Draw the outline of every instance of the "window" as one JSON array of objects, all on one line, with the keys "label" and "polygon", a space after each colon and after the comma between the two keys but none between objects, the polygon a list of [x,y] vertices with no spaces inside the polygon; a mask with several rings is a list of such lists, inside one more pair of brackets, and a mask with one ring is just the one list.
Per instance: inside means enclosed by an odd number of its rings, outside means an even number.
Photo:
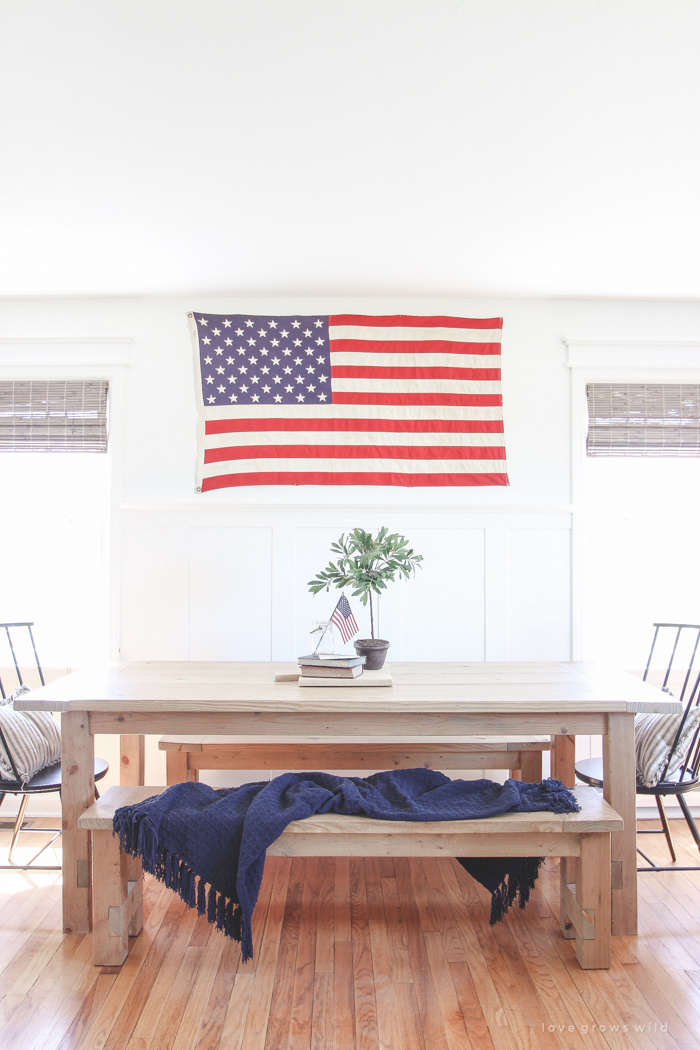
[{"label": "window", "polygon": [[623,384],[593,383],[587,385],[588,415],[587,456],[610,456],[700,457],[700,384]]},{"label": "window", "polygon": [[83,452],[105,453],[107,449],[108,430],[107,425],[108,382],[103,380],[22,380],[0,382],[0,452]]}]

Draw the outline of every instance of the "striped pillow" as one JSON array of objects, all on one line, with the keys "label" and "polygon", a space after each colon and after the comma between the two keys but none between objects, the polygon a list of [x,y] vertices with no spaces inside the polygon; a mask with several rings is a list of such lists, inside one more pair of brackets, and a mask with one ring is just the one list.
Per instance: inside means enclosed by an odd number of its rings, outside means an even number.
[{"label": "striped pillow", "polygon": [[[638,714],[635,718],[635,739],[637,780],[646,787],[655,787],[660,782],[671,746],[672,746],[682,718],[682,714]],[[668,777],[681,766],[688,748],[700,722],[700,708],[696,707],[690,711],[666,775]]]},{"label": "striped pillow", "polygon": [[[35,711],[18,712],[14,710],[13,700],[16,695],[30,690],[24,688],[15,692],[4,705],[0,706],[0,725],[23,785],[38,771],[59,761],[61,757],[61,742],[59,726],[50,713]],[[0,779],[16,780],[5,748],[0,740]]]}]

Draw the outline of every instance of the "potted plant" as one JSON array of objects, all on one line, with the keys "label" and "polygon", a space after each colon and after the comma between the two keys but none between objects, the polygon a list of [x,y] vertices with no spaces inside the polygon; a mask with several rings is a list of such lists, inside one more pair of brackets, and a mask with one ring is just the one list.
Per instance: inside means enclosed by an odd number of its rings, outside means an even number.
[{"label": "potted plant", "polygon": [[331,545],[331,552],[337,556],[336,562],[332,562],[307,585],[314,595],[335,585],[338,589],[353,587],[352,596],[359,597],[362,604],[370,607],[371,638],[353,642],[358,656],[366,656],[365,668],[369,671],[383,667],[390,641],[375,638],[372,593],[380,594],[390,582],[394,582],[397,576],[409,579],[423,560],[422,556],[414,553],[408,546],[408,540],[397,533],[390,534],[385,526],[375,536],[361,529],[355,529]]}]

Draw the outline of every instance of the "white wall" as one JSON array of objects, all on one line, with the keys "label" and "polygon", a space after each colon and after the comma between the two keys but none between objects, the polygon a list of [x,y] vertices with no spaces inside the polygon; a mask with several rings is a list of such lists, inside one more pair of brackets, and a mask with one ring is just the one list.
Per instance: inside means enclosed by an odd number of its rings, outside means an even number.
[{"label": "white wall", "polygon": [[[69,340],[52,346],[53,360],[59,368],[71,339],[103,338],[130,337],[131,343],[122,383],[114,385],[116,414],[123,416],[123,430],[116,429],[113,442],[114,560],[113,645],[123,659],[289,659],[306,647],[310,622],[330,613],[331,597],[310,597],[304,584],[327,560],[329,542],[354,524],[370,529],[383,524],[407,534],[426,561],[419,578],[388,593],[379,612],[380,631],[392,642],[391,656],[404,659],[570,659],[571,652],[570,380],[564,335],[693,339],[700,330],[700,303],[550,300],[250,299],[192,297],[188,299],[0,300],[0,375],[11,360],[16,375],[24,338]],[[343,487],[260,487],[195,494],[196,421],[192,357],[186,318],[187,310],[234,311],[254,308],[258,312],[449,313],[478,316],[503,315],[503,394],[510,488],[422,489]],[[362,628],[365,611],[356,609]]]}]

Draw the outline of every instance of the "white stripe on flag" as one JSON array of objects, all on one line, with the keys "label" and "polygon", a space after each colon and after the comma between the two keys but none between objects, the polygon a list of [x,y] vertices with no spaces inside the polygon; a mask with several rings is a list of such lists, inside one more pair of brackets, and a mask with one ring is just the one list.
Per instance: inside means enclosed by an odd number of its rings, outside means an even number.
[{"label": "white stripe on flag", "polygon": [[302,418],[319,419],[415,420],[480,420],[489,421],[502,419],[503,411],[500,406],[460,406],[368,405],[349,405],[337,404],[317,405],[300,403],[293,405],[269,405],[203,406],[204,420],[253,419],[298,419]]},{"label": "white stripe on flag", "polygon": [[353,458],[349,459],[301,458],[267,458],[262,456],[254,459],[231,460],[203,465],[203,477],[213,477],[229,473],[256,473],[260,472],[293,473],[323,472],[334,473],[359,473],[436,474],[440,473],[453,474],[506,473],[506,460],[495,460],[458,459],[452,460],[373,459]]},{"label": "white stripe on flag", "polygon": [[485,329],[454,327],[402,327],[396,326],[378,327],[359,325],[330,325],[329,330],[330,341],[341,339],[359,339],[375,341],[400,341],[408,343],[422,341],[450,341],[464,343],[499,343],[501,339],[501,329]]},{"label": "white stripe on flag", "polygon": [[417,447],[503,447],[505,442],[504,433],[416,433],[375,431],[371,433],[352,431],[286,431],[250,431],[210,435],[205,438],[205,447],[210,448],[268,445],[353,445]]},{"label": "white stripe on flag", "polygon": [[333,366],[405,367],[430,368],[434,367],[492,368],[500,368],[501,354],[493,354],[425,353],[406,354],[398,353],[369,353],[358,351],[331,351],[330,360]]},{"label": "white stripe on flag", "polygon": [[449,379],[385,379],[363,378],[334,378],[332,385],[334,393],[339,392],[418,394],[424,393],[490,395],[500,395],[500,381],[481,381]]}]

